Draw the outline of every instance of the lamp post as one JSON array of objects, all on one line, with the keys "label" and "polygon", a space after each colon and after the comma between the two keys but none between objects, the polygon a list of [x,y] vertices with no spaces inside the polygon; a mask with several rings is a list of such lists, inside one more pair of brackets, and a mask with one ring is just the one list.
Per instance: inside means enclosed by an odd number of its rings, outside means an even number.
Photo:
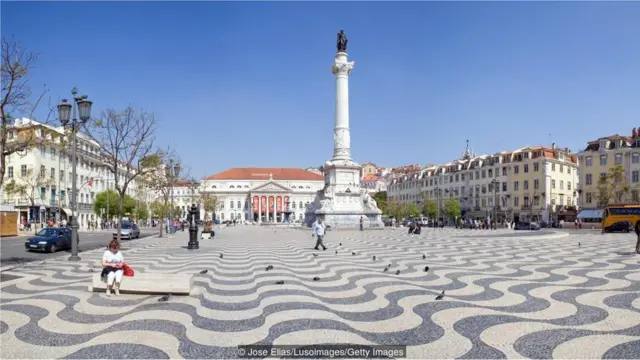
[{"label": "lamp post", "polygon": [[436,219],[439,226],[440,208],[440,189],[437,185],[434,189],[435,193],[436,191],[437,205],[437,214]]},{"label": "lamp post", "polygon": [[[79,226],[77,220],[77,133],[80,127],[86,123],[90,118],[92,101],[88,100],[86,95],[78,96],[78,89],[74,87],[71,92],[73,96],[73,105],[67,103],[67,99],[62,99],[62,101],[57,107],[60,121],[64,127],[70,127],[73,139],[72,166],[72,222],[71,226],[72,232],[72,255],[67,259],[70,261],[77,261],[81,260],[78,254],[78,230]],[[76,110],[79,114],[79,121],[76,115]],[[70,115],[73,110],[73,116]]]},{"label": "lamp post", "polygon": [[174,207],[175,209],[174,200],[174,185],[175,181],[179,176],[181,168],[180,164],[172,159],[170,159],[168,164],[165,167],[165,173],[166,173],[171,185],[170,187],[171,195],[170,221],[169,225],[169,229],[171,229],[171,224],[174,219]]},{"label": "lamp post", "polygon": [[500,182],[496,179],[494,178],[491,182],[494,192],[494,220],[493,218],[494,224],[494,230],[497,230],[497,211],[498,201],[497,194]]}]

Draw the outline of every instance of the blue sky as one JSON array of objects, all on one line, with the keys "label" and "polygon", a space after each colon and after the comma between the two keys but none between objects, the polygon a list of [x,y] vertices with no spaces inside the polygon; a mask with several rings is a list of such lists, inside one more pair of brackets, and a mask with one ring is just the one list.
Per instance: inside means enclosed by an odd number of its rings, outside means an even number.
[{"label": "blue sky", "polygon": [[2,2],[2,36],[15,36],[27,49],[41,53],[31,82],[35,91],[47,83],[54,102],[67,95],[74,85],[94,101],[94,116],[106,108],[125,108],[128,104],[154,112],[159,122],[157,144],[176,148],[195,177],[206,176],[231,167],[303,167],[320,165],[332,156],[335,84],[330,69],[335,51],[336,32],[343,27],[349,38],[349,56],[357,63],[350,80],[352,147],[354,160],[389,166],[413,163],[439,163],[458,158],[468,138],[475,153],[490,153],[531,145],[550,145],[550,141],[577,151],[589,140],[614,133],[629,134],[640,121],[640,3],[550,2],[352,2]]}]

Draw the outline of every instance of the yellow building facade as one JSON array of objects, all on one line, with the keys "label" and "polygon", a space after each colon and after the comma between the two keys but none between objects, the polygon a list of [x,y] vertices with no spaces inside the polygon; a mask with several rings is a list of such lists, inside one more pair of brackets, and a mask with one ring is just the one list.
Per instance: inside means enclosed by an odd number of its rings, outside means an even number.
[{"label": "yellow building facade", "polygon": [[638,189],[640,185],[640,139],[636,130],[637,129],[633,129],[632,136],[622,136],[618,134],[597,139],[589,142],[586,148],[578,154],[580,166],[581,200],[581,207],[588,209],[595,209],[602,208],[603,205],[598,197],[598,182],[600,178],[608,173],[610,169],[617,165],[621,165],[625,170],[625,175],[626,181],[632,190],[630,196],[624,201],[633,202],[638,202]]},{"label": "yellow building facade", "polygon": [[494,219],[512,221],[553,221],[557,219],[572,221],[577,213],[576,207],[579,196],[578,158],[567,149],[552,147],[535,146],[489,155],[474,155],[468,148],[460,159],[441,165],[428,167],[412,174],[407,174],[394,178],[387,192],[390,199],[400,203],[415,203],[420,207],[425,200],[435,200],[442,211],[446,199],[455,199],[459,201],[463,210],[463,217],[475,219]]}]

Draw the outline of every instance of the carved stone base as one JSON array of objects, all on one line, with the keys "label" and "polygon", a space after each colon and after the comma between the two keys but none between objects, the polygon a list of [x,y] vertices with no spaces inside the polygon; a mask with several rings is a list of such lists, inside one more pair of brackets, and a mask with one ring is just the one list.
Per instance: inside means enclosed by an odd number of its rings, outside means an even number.
[{"label": "carved stone base", "polygon": [[364,217],[364,228],[384,228],[381,218],[381,212],[374,201],[360,185],[360,165],[350,160],[333,160],[326,163],[324,167],[326,183],[325,188],[317,193],[315,201],[307,209],[305,216],[305,225],[310,226],[320,217],[333,228],[348,228],[357,229],[360,225],[360,217]]}]

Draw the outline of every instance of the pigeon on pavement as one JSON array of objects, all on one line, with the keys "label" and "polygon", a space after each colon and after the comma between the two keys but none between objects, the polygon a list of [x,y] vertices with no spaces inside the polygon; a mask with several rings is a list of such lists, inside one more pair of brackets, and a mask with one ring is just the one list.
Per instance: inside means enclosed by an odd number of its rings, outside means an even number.
[{"label": "pigeon on pavement", "polygon": [[444,290],[434,299],[437,300],[441,300],[443,299],[445,295],[445,291]]},{"label": "pigeon on pavement", "polygon": [[278,281],[274,284],[276,284],[280,285],[284,284],[284,281],[282,280]]},{"label": "pigeon on pavement", "polygon": [[313,278],[313,281],[319,281],[320,279],[320,278],[316,276],[316,277]]},{"label": "pigeon on pavement", "polygon": [[383,271],[384,272],[388,272],[389,268],[390,267],[385,267]]},{"label": "pigeon on pavement", "polygon": [[373,261],[376,261],[376,257],[375,254],[373,257]]},{"label": "pigeon on pavement", "polygon": [[342,246],[342,243],[339,243],[340,246]]},{"label": "pigeon on pavement", "polygon": [[352,255],[356,255],[356,253],[354,252],[352,252]]},{"label": "pigeon on pavement", "polygon": [[223,254],[221,253],[219,257],[219,258],[223,258]]},{"label": "pigeon on pavement", "polygon": [[395,274],[398,275],[399,275],[401,271],[399,270],[397,270]]},{"label": "pigeon on pavement", "polygon": [[426,256],[424,253],[422,256],[423,261],[425,258],[426,260]]},{"label": "pigeon on pavement", "polygon": [[165,302],[169,300],[171,296],[172,295],[169,294],[165,295],[158,299],[159,302]]},{"label": "pigeon on pavement", "polygon": [[273,268],[273,265],[268,265],[265,270],[266,271],[273,270],[274,266]]},{"label": "pigeon on pavement", "polygon": [[200,271],[200,274],[205,274],[209,271],[205,269],[205,270]]},{"label": "pigeon on pavement", "polygon": [[427,272],[429,271],[429,266],[425,266],[424,271]]},{"label": "pigeon on pavement", "polygon": [[338,253],[337,249],[335,252],[336,256]]},{"label": "pigeon on pavement", "polygon": [[313,252],[313,256],[316,257],[319,255],[315,253],[314,254]]}]

